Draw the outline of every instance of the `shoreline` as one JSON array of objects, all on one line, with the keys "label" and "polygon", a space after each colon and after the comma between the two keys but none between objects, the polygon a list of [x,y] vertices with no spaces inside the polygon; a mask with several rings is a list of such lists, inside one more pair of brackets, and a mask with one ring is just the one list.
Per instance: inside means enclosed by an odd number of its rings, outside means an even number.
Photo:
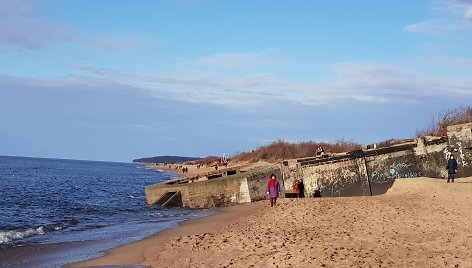
[{"label": "shoreline", "polygon": [[295,267],[404,267],[408,266],[425,267],[471,267],[472,261],[468,245],[472,244],[472,224],[469,220],[472,214],[469,208],[472,204],[470,193],[472,189],[472,178],[458,178],[454,184],[439,179],[420,177],[413,179],[397,179],[387,193],[382,195],[335,198],[314,198],[294,199],[282,198],[274,208],[269,207],[267,201],[263,201],[224,208],[216,215],[182,223],[179,227],[166,230],[150,238],[108,251],[105,257],[79,263],[69,267],[116,265],[127,266],[138,265],[148,267]]},{"label": "shoreline", "polygon": [[173,227],[160,231],[152,236],[105,251],[105,255],[100,257],[83,261],[65,264],[64,267],[77,267],[100,266],[110,265],[127,266],[135,266],[154,267],[159,261],[159,252],[173,239],[183,237],[216,232],[221,229],[237,222],[242,218],[246,217],[258,212],[267,204],[263,201],[248,203],[230,207],[218,208],[215,212],[215,214],[194,219],[184,221]]},{"label": "shoreline", "polygon": [[176,227],[183,222],[215,215],[215,210],[207,209],[192,213],[197,216],[185,219],[165,221],[157,225],[142,227],[132,231],[133,235],[132,237],[123,232],[129,232],[127,227],[120,228],[122,235],[107,237],[107,238],[55,242],[51,243],[32,243],[12,245],[4,245],[0,244],[0,266],[5,265],[12,268],[17,267],[25,268],[32,267],[61,267],[66,266],[70,263],[80,262],[88,260],[103,257],[106,251],[151,237],[162,231]]}]

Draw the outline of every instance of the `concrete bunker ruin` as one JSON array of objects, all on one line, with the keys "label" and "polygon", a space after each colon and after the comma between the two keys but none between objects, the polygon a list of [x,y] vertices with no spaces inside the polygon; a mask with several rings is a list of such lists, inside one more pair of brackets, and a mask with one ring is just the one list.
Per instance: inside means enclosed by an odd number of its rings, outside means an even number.
[{"label": "concrete bunker ruin", "polygon": [[445,165],[450,154],[455,154],[459,165],[458,178],[472,176],[472,123],[449,126],[445,137],[425,137],[409,140],[401,144],[383,148],[372,148],[337,154],[285,160],[276,165],[251,170],[246,167],[231,168],[218,171],[199,176],[177,179],[153,185],[146,187],[147,204],[177,205],[185,207],[203,208],[207,207],[224,206],[266,199],[266,184],[271,173],[276,175],[282,187],[281,197],[290,196],[293,181],[303,179],[305,186],[305,196],[312,196],[317,190],[322,197],[366,196],[383,194],[391,187],[395,179],[402,178],[411,179],[423,176],[435,178],[444,178],[446,174]]}]

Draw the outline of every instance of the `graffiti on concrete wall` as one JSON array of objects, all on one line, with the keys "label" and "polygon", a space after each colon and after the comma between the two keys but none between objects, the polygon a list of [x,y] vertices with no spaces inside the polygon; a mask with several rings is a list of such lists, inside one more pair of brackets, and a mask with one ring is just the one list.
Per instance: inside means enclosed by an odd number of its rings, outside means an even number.
[{"label": "graffiti on concrete wall", "polygon": [[448,160],[449,159],[451,154],[453,154],[447,149],[449,148],[444,148],[443,152],[446,160]]},{"label": "graffiti on concrete wall", "polygon": [[309,184],[307,188],[308,192],[312,193],[317,190],[320,190],[322,186],[322,184],[318,182],[318,181],[314,175],[313,175],[311,179],[312,183],[310,184]]},{"label": "graffiti on concrete wall", "polygon": [[468,164],[466,161],[465,156],[463,152],[462,143],[460,142],[455,143],[457,144],[459,152],[459,156],[461,161],[460,161],[465,168],[466,166],[467,168]]},{"label": "graffiti on concrete wall", "polygon": [[[466,157],[463,151],[463,149],[462,142],[456,142],[457,148],[453,150],[460,153],[459,154],[459,157],[457,157],[458,163],[463,165],[463,167],[468,167],[469,165],[466,159]],[[443,151],[445,159],[448,160],[452,154],[446,147]]]},{"label": "graffiti on concrete wall", "polygon": [[414,165],[411,163],[393,163],[393,164],[389,166],[389,170],[387,171],[378,171],[376,170],[372,172],[371,181],[374,183],[385,183],[391,180],[393,180],[399,178],[414,178],[420,176],[419,172],[413,171],[406,171],[405,173],[404,169],[406,169]]}]

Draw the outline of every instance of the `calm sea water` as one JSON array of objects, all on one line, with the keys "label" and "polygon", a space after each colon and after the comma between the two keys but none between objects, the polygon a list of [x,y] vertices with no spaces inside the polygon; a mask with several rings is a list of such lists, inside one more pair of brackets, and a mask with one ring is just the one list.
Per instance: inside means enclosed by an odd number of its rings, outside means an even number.
[{"label": "calm sea water", "polygon": [[[0,250],[10,247],[38,245],[84,241],[104,241],[102,249],[141,239],[165,228],[173,226],[180,221],[205,215],[203,211],[177,208],[167,209],[145,206],[144,186],[170,179],[173,174],[145,169],[142,165],[122,163],[12,157],[0,156]],[[91,251],[76,258],[90,257]]]}]

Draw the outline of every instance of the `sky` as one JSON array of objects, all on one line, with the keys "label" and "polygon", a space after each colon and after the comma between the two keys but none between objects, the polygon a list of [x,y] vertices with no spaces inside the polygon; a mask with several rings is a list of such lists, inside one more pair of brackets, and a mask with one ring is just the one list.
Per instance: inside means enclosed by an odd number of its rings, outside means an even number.
[{"label": "sky", "polygon": [[305,140],[324,141],[349,140],[367,144],[390,138],[413,138],[417,130],[425,128],[437,114],[458,106],[472,104],[472,0],[322,1],[224,0],[92,0],[70,1],[48,0],[0,0],[0,155],[10,155],[128,162],[135,158],[159,155],[201,156],[231,154],[253,149],[280,139],[293,142]]}]

